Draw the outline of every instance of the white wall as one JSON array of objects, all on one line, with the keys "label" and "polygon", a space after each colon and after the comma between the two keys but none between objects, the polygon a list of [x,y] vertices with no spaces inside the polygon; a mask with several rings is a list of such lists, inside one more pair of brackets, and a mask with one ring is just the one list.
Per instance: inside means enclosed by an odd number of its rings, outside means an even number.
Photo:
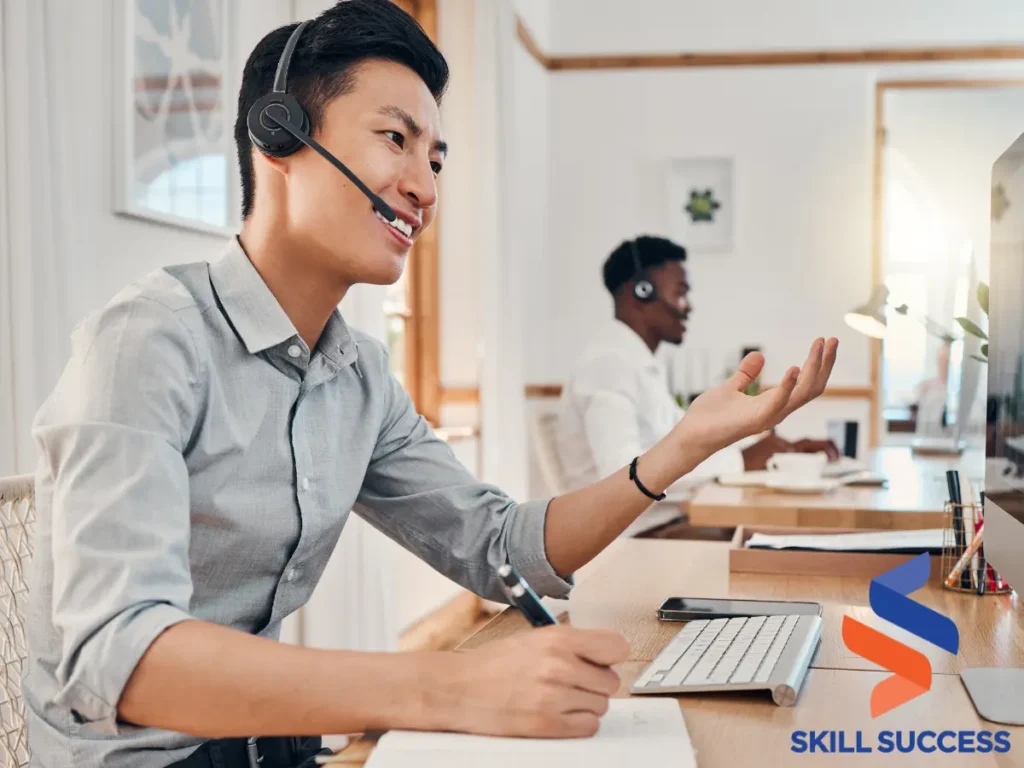
[{"label": "white wall", "polygon": [[[694,309],[683,348],[668,352],[676,379],[698,388],[718,381],[746,345],[760,345],[767,357],[765,382],[776,382],[786,366],[801,362],[814,335],[837,335],[841,353],[831,381],[834,386],[867,386],[870,382],[870,348],[866,339],[845,328],[842,313],[865,300],[871,289],[871,197],[874,83],[884,79],[1000,76],[1021,77],[1024,65],[1000,63],[641,70],[549,73],[548,196],[558,212],[549,218],[545,282],[560,289],[546,298],[545,327],[532,331],[525,344],[546,346],[543,363],[530,360],[530,381],[562,381],[571,367],[571,353],[612,310],[599,278],[600,265],[617,242],[639,233],[669,234],[665,202],[666,162],[671,157],[728,156],[734,158],[736,207],[734,248],[730,254],[692,254],[689,263]],[[665,35],[672,33],[673,48],[715,48],[725,50],[756,49],[749,34],[763,4],[734,0],[726,5],[735,24],[717,18],[719,5],[695,7],[651,0],[627,4],[568,1],[552,4],[551,32],[555,52],[650,51],[665,47]],[[879,46],[930,40],[946,27],[957,31],[934,39],[949,45],[992,38],[992,15],[983,9],[968,21],[948,8],[940,26],[930,21],[920,28],[910,5],[879,7],[853,25],[846,5],[828,4],[827,28],[808,24],[805,4],[788,3],[786,9],[800,9],[802,15],[775,12],[789,31],[761,35],[775,47]],[[828,418],[858,418],[867,436],[867,403],[827,400],[791,418],[781,430],[784,435],[824,434]]]},{"label": "white wall", "polygon": [[705,3],[669,0],[559,0],[550,4],[550,53],[568,54],[613,53],[645,51],[685,52],[901,47],[1003,43],[1019,44],[1024,18],[1024,7],[1016,0],[977,0],[967,3],[960,0],[816,0],[719,0]]},{"label": "white wall", "polygon": [[[76,55],[67,58],[74,64],[73,86],[67,95],[67,116],[73,115],[81,148],[75,155],[74,175],[68,180],[73,186],[82,241],[95,245],[96,259],[90,285],[83,285],[73,298],[76,313],[79,317],[102,304],[126,283],[162,266],[175,263],[216,258],[227,239],[113,214],[113,119],[122,112],[115,106],[113,68],[114,35],[113,3],[69,3],[63,11],[63,22],[72,32],[71,42],[77,48]],[[235,35],[235,64],[239,73],[249,51],[266,31],[289,20],[287,4],[268,0],[247,0],[244,13],[238,14]],[[233,127],[234,102],[227,104],[230,116],[227,128],[230,134]]]}]

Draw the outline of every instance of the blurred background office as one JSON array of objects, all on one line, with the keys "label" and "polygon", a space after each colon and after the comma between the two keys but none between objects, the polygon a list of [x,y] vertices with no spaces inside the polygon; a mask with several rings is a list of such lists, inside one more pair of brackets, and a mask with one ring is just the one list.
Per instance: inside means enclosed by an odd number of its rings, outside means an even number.
[{"label": "blurred background office", "polygon": [[[441,179],[438,224],[416,246],[402,281],[390,288],[358,286],[342,304],[347,320],[388,342],[394,368],[418,406],[471,470],[522,498],[557,492],[558,472],[548,451],[552,412],[576,351],[612,313],[599,268],[616,244],[642,233],[668,237],[685,246],[694,307],[683,346],[661,348],[668,389],[683,402],[721,380],[751,346],[766,353],[765,386],[802,358],[813,335],[838,336],[842,347],[828,392],[779,428],[784,437],[856,435],[850,453],[908,441],[922,435],[981,440],[985,376],[976,374],[981,345],[954,318],[964,315],[985,327],[975,288],[986,279],[991,219],[1024,202],[990,183],[991,162],[1024,131],[1024,6],[1014,0],[833,0],[629,0],[400,0],[439,44],[453,72],[441,113],[451,153]],[[31,421],[66,361],[73,325],[131,280],[166,264],[216,258],[239,223],[239,189],[231,130],[240,67],[257,40],[274,27],[318,14],[331,0],[2,0],[0,63],[0,476],[34,469]],[[462,630],[480,617],[480,604],[353,517],[318,594],[289,630],[290,640],[333,647],[382,648],[446,642],[421,622],[442,611]],[[961,408],[962,388],[975,407]]]}]

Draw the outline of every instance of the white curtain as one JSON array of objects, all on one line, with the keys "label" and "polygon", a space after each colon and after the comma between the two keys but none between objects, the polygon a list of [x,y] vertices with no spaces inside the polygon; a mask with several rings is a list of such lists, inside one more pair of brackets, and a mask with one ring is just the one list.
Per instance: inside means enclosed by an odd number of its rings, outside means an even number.
[{"label": "white curtain", "polygon": [[476,7],[476,86],[478,129],[477,173],[479,178],[477,246],[480,257],[481,294],[480,334],[482,353],[480,368],[481,430],[481,479],[495,483],[514,498],[528,499],[529,481],[523,365],[523,332],[524,282],[518,255],[522,244],[518,240],[522,211],[516,191],[523,188],[519,182],[514,132],[515,98],[513,55],[515,42],[515,11],[508,1],[478,0]]},{"label": "white curtain", "polygon": [[75,90],[69,81],[76,49],[72,26],[64,21],[68,7],[62,2],[51,0],[4,0],[0,5],[0,235],[0,476],[34,469],[35,452],[30,433],[32,416],[53,386],[67,356],[75,312],[71,286],[81,287],[88,279],[89,250],[86,238],[75,238],[74,207],[68,197],[66,175],[74,172],[73,153],[90,151],[73,146],[73,108],[64,98]]}]

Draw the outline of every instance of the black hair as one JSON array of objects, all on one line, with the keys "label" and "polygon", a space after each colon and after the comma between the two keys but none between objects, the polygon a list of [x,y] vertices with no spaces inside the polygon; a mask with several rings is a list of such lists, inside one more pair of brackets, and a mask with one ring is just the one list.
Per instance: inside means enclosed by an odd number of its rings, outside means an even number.
[{"label": "black hair", "polygon": [[665,238],[650,236],[640,236],[632,240],[624,241],[611,252],[603,266],[603,278],[605,287],[614,297],[621,287],[636,277],[636,264],[631,243],[635,244],[641,268],[646,269],[660,266],[670,261],[685,261],[687,256],[685,248]]},{"label": "black hair", "polygon": [[[448,83],[449,71],[444,57],[415,19],[390,0],[339,0],[305,28],[290,63],[287,88],[307,112],[314,135],[321,124],[326,106],[334,99],[353,89],[357,65],[369,59],[387,60],[408,67],[424,81],[436,101],[440,102]],[[252,104],[272,90],[275,71],[287,40],[298,25],[291,24],[276,29],[264,36],[249,55],[242,75],[234,133],[242,186],[242,214],[245,219],[252,211],[255,187],[250,141],[247,126],[247,115]]]}]

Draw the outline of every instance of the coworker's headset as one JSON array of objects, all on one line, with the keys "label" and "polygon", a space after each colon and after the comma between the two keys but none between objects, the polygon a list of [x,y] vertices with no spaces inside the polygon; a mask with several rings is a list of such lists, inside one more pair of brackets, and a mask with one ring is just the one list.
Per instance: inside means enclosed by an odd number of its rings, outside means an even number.
[{"label": "coworker's headset", "polygon": [[636,239],[632,239],[628,241],[634,268],[633,277],[633,296],[642,303],[651,303],[656,301],[662,304],[674,314],[680,317],[685,317],[685,310],[661,299],[657,294],[656,288],[642,265]]},{"label": "coworker's headset", "polygon": [[656,290],[653,284],[642,267],[636,239],[629,240],[629,246],[633,260],[634,270],[633,279],[634,283],[633,288],[633,293],[636,299],[644,303],[649,303],[657,298]]},{"label": "coworker's headset", "polygon": [[287,78],[290,61],[303,30],[311,22],[307,20],[299,24],[288,39],[277,66],[272,92],[256,101],[247,113],[247,124],[249,136],[254,146],[266,156],[281,158],[294,154],[304,145],[310,147],[345,175],[370,201],[375,211],[388,221],[393,222],[396,218],[395,212],[387,203],[374,193],[349,169],[309,135],[310,123],[307,113],[293,96],[287,93]]}]

